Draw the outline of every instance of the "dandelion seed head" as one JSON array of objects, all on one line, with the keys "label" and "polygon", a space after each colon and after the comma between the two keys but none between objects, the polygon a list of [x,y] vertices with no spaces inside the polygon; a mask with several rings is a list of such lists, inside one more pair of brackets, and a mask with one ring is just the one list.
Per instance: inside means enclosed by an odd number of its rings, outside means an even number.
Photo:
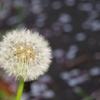
[{"label": "dandelion seed head", "polygon": [[39,76],[44,74],[48,69],[50,65],[51,61],[52,58],[51,53],[52,52],[48,42],[44,37],[37,32],[31,32],[30,30],[22,29],[16,29],[18,30],[14,30],[7,32],[7,33],[3,38],[3,39],[0,43],[0,64],[3,66],[0,66],[0,67],[4,68],[6,72],[10,75],[16,76],[15,77],[16,79],[20,79],[18,78],[22,77],[24,78],[24,81],[30,81],[38,78]]}]

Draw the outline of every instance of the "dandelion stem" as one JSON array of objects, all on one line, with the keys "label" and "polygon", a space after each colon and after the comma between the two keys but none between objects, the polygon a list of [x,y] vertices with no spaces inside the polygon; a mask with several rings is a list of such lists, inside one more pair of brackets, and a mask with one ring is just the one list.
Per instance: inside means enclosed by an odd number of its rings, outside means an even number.
[{"label": "dandelion stem", "polygon": [[24,84],[24,79],[22,78],[20,78],[18,89],[17,93],[16,100],[20,100],[22,95]]}]

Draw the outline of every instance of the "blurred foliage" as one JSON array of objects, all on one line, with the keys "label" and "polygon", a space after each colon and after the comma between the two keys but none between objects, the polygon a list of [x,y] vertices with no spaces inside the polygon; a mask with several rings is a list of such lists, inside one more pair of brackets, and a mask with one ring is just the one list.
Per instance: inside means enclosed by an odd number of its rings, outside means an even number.
[{"label": "blurred foliage", "polygon": [[7,99],[7,94],[4,92],[6,91],[0,90],[0,99],[5,100]]},{"label": "blurred foliage", "polygon": [[87,94],[86,93],[83,89],[79,88],[79,89],[76,93],[84,98],[81,100],[94,100]]},{"label": "blurred foliage", "polygon": [[9,97],[8,99],[7,93],[5,91],[1,90],[0,91],[0,100],[15,100],[15,97]]}]

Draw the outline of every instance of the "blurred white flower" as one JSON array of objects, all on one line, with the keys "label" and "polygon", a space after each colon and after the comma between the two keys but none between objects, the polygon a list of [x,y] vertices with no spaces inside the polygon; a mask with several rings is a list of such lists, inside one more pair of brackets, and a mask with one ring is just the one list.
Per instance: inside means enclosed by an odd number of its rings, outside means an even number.
[{"label": "blurred white flower", "polygon": [[24,79],[24,81],[30,81],[36,79],[45,72],[47,71],[51,62],[51,57],[52,59],[51,53],[51,49],[48,42],[43,36],[39,35],[40,34],[36,32],[32,32],[29,30],[24,29],[20,29],[18,30],[14,30],[7,32],[3,39],[0,43],[0,64],[2,64],[2,66],[1,67],[5,69],[6,72],[10,75],[14,75],[16,79],[20,79],[18,78],[23,77]]}]

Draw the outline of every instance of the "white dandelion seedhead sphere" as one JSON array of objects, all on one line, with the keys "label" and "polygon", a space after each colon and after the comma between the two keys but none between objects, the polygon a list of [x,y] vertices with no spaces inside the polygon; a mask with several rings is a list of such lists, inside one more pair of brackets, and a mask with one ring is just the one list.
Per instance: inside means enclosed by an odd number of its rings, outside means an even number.
[{"label": "white dandelion seedhead sphere", "polygon": [[30,30],[22,29],[17,29],[19,30],[14,30],[7,32],[3,39],[0,43],[0,61],[1,67],[5,69],[6,72],[10,75],[14,75],[15,77],[15,78],[19,79],[20,77],[24,78],[24,81],[30,81],[38,78],[39,76],[44,74],[48,69],[51,62],[51,57],[52,59],[51,52],[51,48],[50,48],[47,40],[37,32],[31,32]]}]

